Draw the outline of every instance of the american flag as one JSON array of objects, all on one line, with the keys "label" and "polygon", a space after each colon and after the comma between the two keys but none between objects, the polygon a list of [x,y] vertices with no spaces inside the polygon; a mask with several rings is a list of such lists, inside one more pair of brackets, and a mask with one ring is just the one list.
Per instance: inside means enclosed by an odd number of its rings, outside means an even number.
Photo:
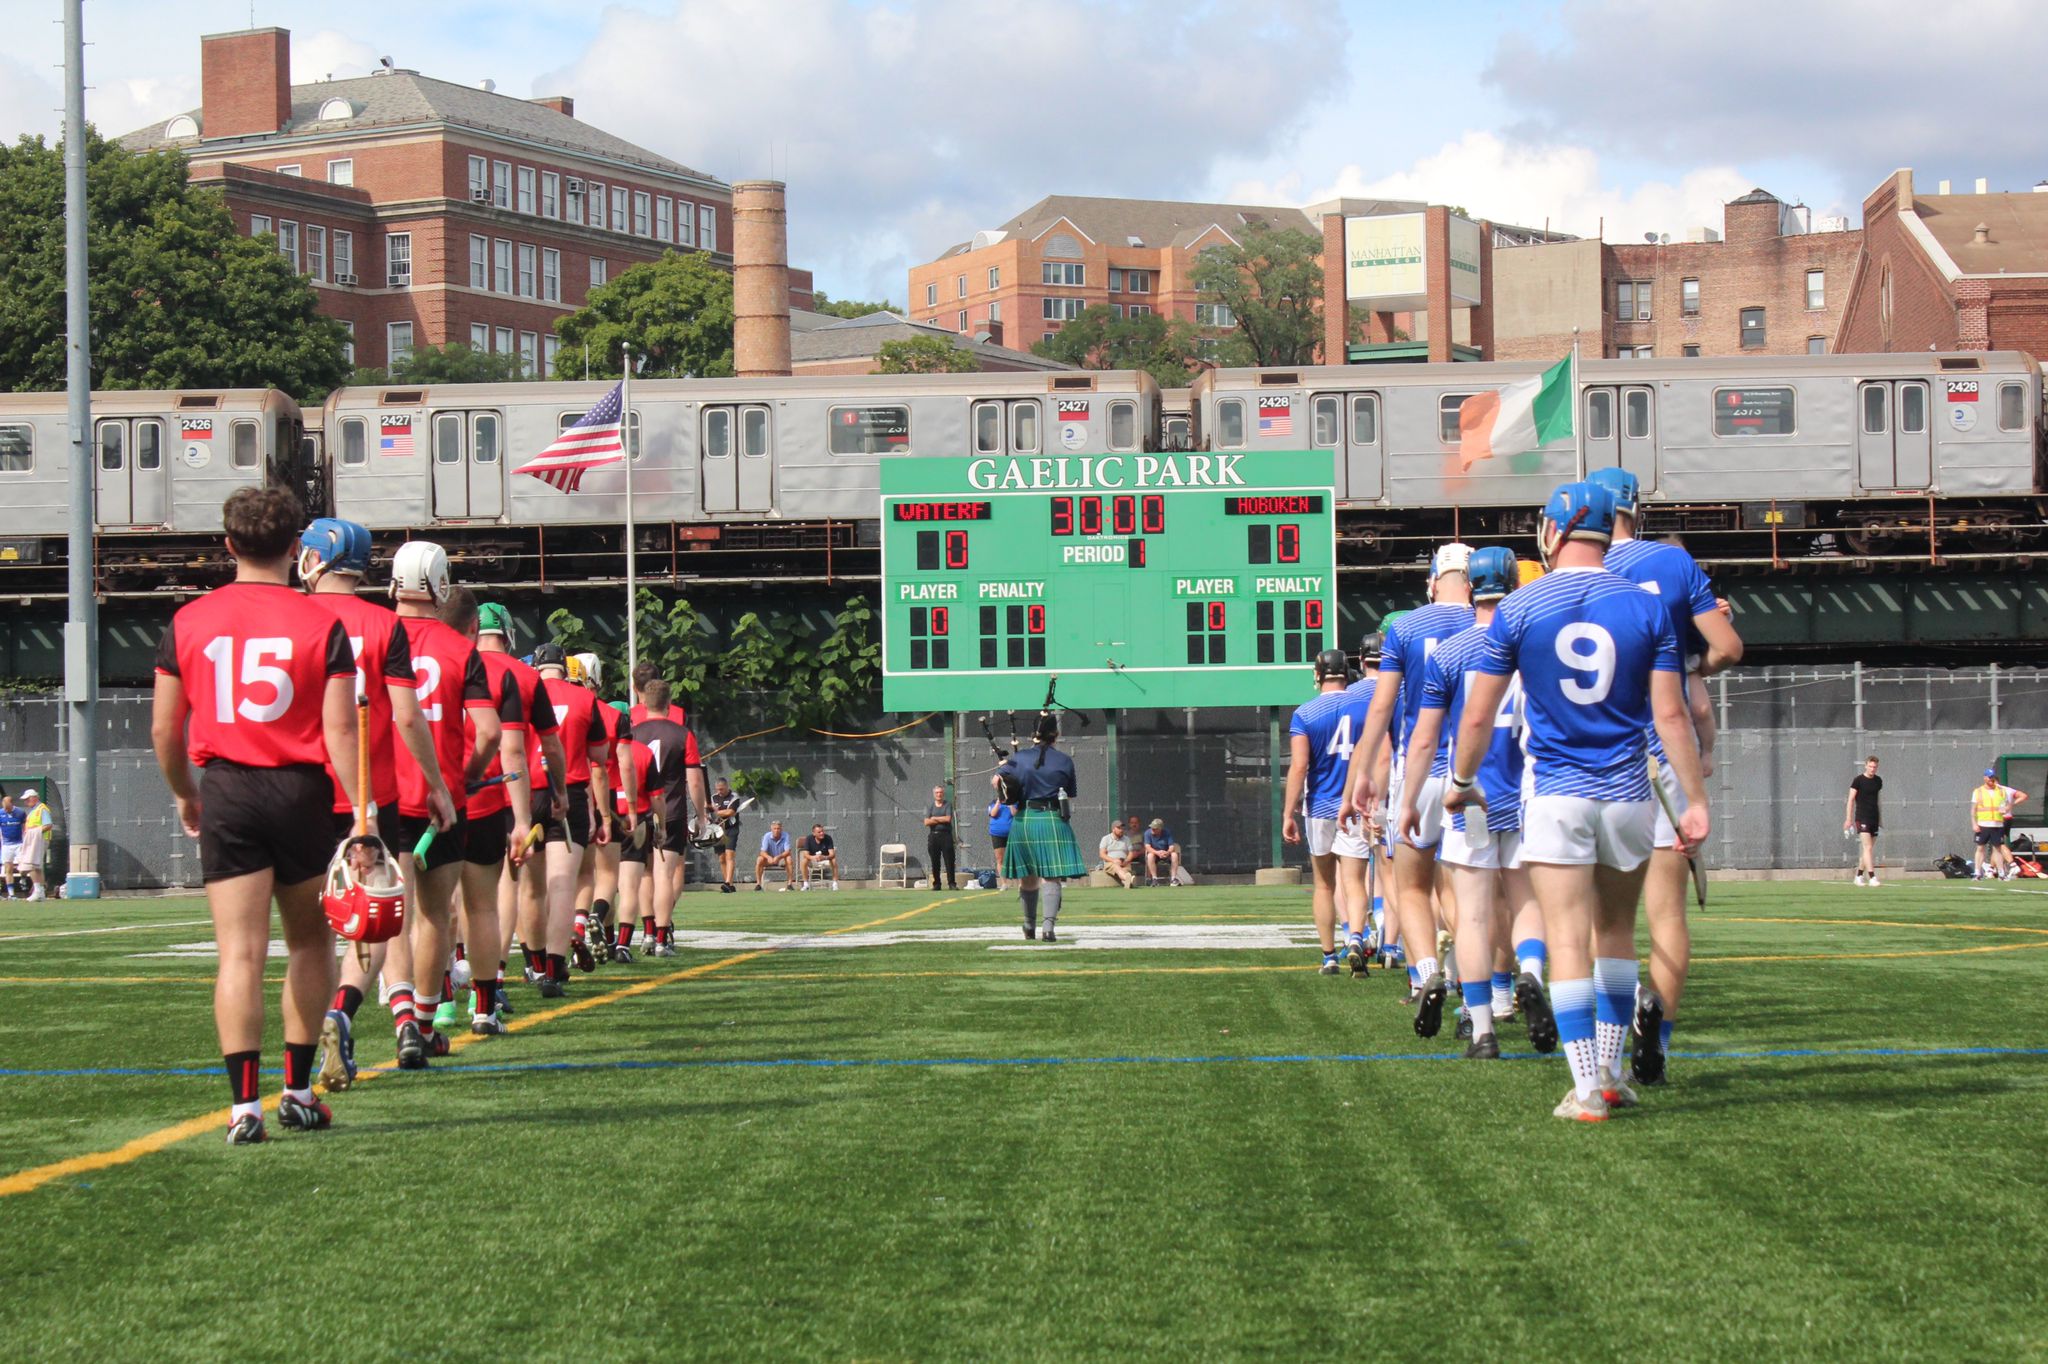
[{"label": "american flag", "polygon": [[1291,405],[1272,405],[1262,402],[1258,409],[1257,427],[1261,436],[1292,436],[1292,418]]},{"label": "american flag", "polygon": [[625,459],[621,437],[622,383],[616,386],[535,458],[515,472],[536,477],[566,493],[576,491],[586,470]]},{"label": "american flag", "polygon": [[411,416],[406,415],[387,415],[380,418],[378,448],[380,454],[396,456],[411,456],[414,451]]}]

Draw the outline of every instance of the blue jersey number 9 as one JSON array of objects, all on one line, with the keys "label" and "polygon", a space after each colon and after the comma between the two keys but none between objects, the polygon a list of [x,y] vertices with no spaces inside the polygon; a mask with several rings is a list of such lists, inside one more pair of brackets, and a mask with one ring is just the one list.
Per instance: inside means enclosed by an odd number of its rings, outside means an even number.
[{"label": "blue jersey number 9", "polygon": [[1566,698],[1579,705],[1596,705],[1607,699],[1613,683],[1616,664],[1616,650],[1612,636],[1603,628],[1594,624],[1578,622],[1564,626],[1556,636],[1555,649],[1558,659],[1572,670],[1591,674],[1590,682],[1568,677],[1561,680],[1561,690]]}]

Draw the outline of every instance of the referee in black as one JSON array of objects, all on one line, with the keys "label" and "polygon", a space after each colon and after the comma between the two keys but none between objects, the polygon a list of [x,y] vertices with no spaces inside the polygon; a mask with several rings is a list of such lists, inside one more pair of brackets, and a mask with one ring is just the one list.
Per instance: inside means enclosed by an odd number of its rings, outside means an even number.
[{"label": "referee in black", "polygon": [[[1019,878],[1025,938],[1057,943],[1056,924],[1061,905],[1062,879],[1083,876],[1086,870],[1061,804],[1062,794],[1070,800],[1079,793],[1073,759],[1055,747],[1059,734],[1057,715],[1048,710],[1040,715],[1034,733],[1035,753],[1011,757],[1000,770],[1016,778],[1023,800],[1005,846],[1004,874]],[[1041,898],[1044,910],[1042,932],[1038,929]]]}]

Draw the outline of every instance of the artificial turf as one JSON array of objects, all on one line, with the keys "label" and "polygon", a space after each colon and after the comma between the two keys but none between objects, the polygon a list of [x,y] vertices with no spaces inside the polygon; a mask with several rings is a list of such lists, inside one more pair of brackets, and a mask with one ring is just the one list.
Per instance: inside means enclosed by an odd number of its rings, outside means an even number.
[{"label": "artificial turf", "polygon": [[[1322,978],[1306,948],[1226,944],[1224,934],[1307,919],[1299,890],[1072,891],[1056,948],[1023,944],[1010,895],[881,892],[686,898],[685,929],[753,935],[577,978],[567,1014],[515,984],[519,1032],[466,1047],[424,1075],[381,1075],[334,1099],[335,1129],[229,1150],[217,1125],[146,1155],[0,1198],[0,1338],[30,1357],[823,1358],[1205,1358],[1376,1355],[2019,1358],[2047,1354],[2048,893],[1916,881],[1867,891],[1845,884],[1722,884],[1695,922],[1695,975],[1673,1046],[1672,1084],[1602,1127],[1567,1126],[1548,1115],[1568,1081],[1562,1058],[1530,1059],[1516,1024],[1502,1030],[1510,1061],[1466,1064],[1450,1036],[1418,1042],[1396,977]],[[0,908],[0,1177],[102,1151],[226,1107],[212,1027],[203,901],[160,899]],[[391,1037],[373,1000],[361,1013],[362,1062],[388,1064]],[[1090,947],[1153,925],[1179,926],[1173,946]]]}]

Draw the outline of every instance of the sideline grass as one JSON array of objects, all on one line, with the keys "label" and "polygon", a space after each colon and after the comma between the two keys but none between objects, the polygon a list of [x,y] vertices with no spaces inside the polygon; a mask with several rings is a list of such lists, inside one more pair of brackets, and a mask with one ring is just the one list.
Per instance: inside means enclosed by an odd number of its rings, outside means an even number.
[{"label": "sideline grass", "polygon": [[[336,1130],[229,1151],[214,1130],[141,1159],[0,1200],[0,1330],[32,1356],[273,1357],[346,1347],[361,1357],[614,1358],[1320,1356],[1443,1345],[1556,1356],[1595,1348],[1674,1359],[1788,1354],[2021,1358],[2046,1352],[2048,1054],[1878,1055],[1871,1051],[2048,1046],[2048,894],[1934,883],[1884,886],[1724,884],[1695,924],[1696,968],[1668,1088],[1605,1128],[1569,1128],[1547,1117],[1567,1081],[1559,1059],[1468,1065],[1413,1036],[1395,979],[1322,979],[1305,951],[1200,945],[1092,950],[1088,937],[1154,923],[1231,930],[1305,919],[1301,893],[1230,888],[1069,894],[1065,946],[1026,951],[1020,936],[862,946],[863,934],[755,957],[469,1048],[425,1075],[391,1075],[335,1099]],[[211,1025],[199,900],[0,907],[0,1072],[127,1067],[200,1073],[105,1076],[0,1073],[0,1175],[129,1141],[225,1105]],[[903,914],[933,896],[850,893],[686,898],[689,929],[817,934]],[[1015,899],[990,893],[887,926],[900,934],[1010,923]],[[688,951],[577,980],[583,998],[736,955]],[[388,1063],[392,1044],[373,1003],[363,1009],[363,1061]],[[779,1061],[932,1062],[961,1064],[768,1065]],[[543,1003],[515,986],[524,1017]]]}]

